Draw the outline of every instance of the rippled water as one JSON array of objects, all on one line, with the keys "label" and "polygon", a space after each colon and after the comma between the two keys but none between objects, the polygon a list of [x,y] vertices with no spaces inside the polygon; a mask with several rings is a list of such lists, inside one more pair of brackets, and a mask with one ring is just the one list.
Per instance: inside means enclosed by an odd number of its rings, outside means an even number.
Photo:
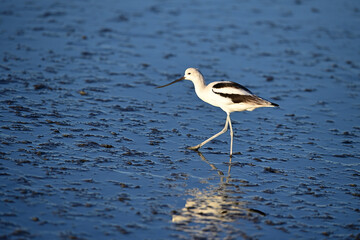
[{"label": "rippled water", "polygon": [[[159,0],[122,2],[118,1],[16,1],[4,0],[0,7],[0,159],[0,239],[274,239],[358,239],[360,232],[359,213],[360,137],[360,47],[360,2],[348,1],[208,1],[168,2]],[[234,150],[237,154],[230,160],[228,155],[230,139],[227,133],[203,147],[199,153],[185,149],[204,140],[222,129],[226,116],[223,111],[198,100],[190,82],[182,82],[163,89],[154,89],[181,76],[187,67],[198,67],[208,81],[231,80],[247,86],[256,94],[279,104],[281,109],[258,109],[252,112],[235,113],[231,115],[235,133]]]}]

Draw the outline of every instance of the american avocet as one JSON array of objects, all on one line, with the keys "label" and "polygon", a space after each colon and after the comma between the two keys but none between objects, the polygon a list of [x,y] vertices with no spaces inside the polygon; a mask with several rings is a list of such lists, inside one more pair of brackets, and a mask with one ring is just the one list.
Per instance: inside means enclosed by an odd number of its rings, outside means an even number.
[{"label": "american avocet", "polygon": [[156,88],[160,88],[165,87],[182,80],[189,80],[193,82],[197,96],[202,100],[214,106],[219,107],[226,112],[227,116],[224,128],[219,132],[198,145],[192,147],[188,147],[188,149],[197,150],[210,141],[227,131],[228,125],[230,126],[231,143],[230,146],[230,156],[232,156],[233,144],[233,131],[230,117],[230,113],[237,111],[252,111],[257,108],[262,107],[278,107],[279,105],[263,99],[255,95],[245,87],[237,83],[228,81],[221,81],[213,82],[207,85],[206,84],[203,76],[200,71],[194,68],[187,68],[184,76],[168,84]]}]

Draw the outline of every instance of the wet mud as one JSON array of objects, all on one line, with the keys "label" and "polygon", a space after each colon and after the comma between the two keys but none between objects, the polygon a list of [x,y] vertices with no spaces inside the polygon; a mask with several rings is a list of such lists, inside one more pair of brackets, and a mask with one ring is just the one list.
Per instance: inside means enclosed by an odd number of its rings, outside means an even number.
[{"label": "wet mud", "polygon": [[[276,1],[191,1],[187,2],[141,1],[37,1],[6,1],[1,2],[0,13],[0,239],[274,239],[353,239],[359,239],[360,167],[360,96],[360,4],[356,1]],[[198,67],[208,81],[229,80],[239,82],[260,96],[279,104],[280,109],[258,109],[252,112],[235,113],[231,115],[234,131],[234,157],[229,159],[230,136],[225,134],[204,146],[199,153],[185,149],[201,142],[222,129],[227,115],[223,111],[198,100],[190,82],[183,82],[161,89],[154,89],[181,76],[187,67]]]}]

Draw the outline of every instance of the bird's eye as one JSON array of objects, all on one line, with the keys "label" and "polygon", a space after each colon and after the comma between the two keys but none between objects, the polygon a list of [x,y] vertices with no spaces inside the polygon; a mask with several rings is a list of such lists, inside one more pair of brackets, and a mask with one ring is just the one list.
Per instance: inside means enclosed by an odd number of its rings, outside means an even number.
[{"label": "bird's eye", "polygon": [[191,75],[190,71],[188,74],[189,75]]}]

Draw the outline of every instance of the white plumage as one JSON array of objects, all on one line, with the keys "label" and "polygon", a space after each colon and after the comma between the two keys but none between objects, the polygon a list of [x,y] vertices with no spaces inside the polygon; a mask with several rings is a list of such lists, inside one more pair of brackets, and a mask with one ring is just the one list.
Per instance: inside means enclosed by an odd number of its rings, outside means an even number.
[{"label": "white plumage", "polygon": [[206,84],[203,76],[200,71],[194,68],[187,68],[184,76],[168,84],[158,87],[161,88],[183,80],[188,80],[193,82],[197,96],[203,101],[220,108],[227,113],[226,123],[223,130],[201,143],[188,149],[197,150],[205,144],[223,133],[227,131],[228,125],[230,126],[231,143],[230,148],[230,156],[232,156],[233,142],[233,133],[230,116],[230,112],[241,111],[251,111],[260,107],[278,107],[278,105],[261,98],[255,95],[245,87],[237,83],[228,81],[213,82],[207,85]]}]

